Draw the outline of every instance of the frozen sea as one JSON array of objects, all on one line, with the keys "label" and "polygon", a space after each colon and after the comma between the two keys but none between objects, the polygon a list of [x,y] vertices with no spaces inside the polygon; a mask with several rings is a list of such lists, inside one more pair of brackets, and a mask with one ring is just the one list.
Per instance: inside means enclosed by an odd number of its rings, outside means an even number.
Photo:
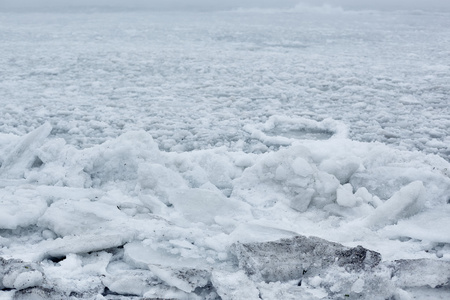
[{"label": "frozen sea", "polygon": [[[450,299],[450,13],[417,11],[348,11],[326,6],[278,10],[248,9],[200,12],[102,11],[95,9],[73,12],[0,12],[0,299],[398,299]],[[343,266],[341,254],[359,245],[380,255],[381,260],[370,260],[364,251],[364,268]],[[302,252],[309,243],[318,250]]]}]

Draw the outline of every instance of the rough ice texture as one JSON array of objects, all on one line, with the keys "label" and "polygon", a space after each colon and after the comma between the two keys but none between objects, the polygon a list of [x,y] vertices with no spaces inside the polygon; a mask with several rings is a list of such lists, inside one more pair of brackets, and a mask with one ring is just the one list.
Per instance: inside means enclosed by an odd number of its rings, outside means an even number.
[{"label": "rough ice texture", "polygon": [[[449,213],[450,178],[449,65],[449,13],[403,12],[350,12],[321,8],[314,10],[165,13],[144,12],[47,14],[0,13],[0,112],[0,257],[18,259],[42,266],[26,273],[15,267],[2,276],[2,283],[12,287],[12,291],[0,291],[0,295],[16,293],[16,297],[60,299],[141,297],[154,298],[215,298],[248,299],[259,297],[271,299],[357,298],[415,298],[413,289],[446,291],[447,270],[440,268],[450,261]],[[247,263],[255,273],[249,278],[229,250],[232,243],[241,243],[242,256],[248,252],[242,245],[269,241],[280,270],[258,258],[258,264]],[[349,247],[339,246],[318,239],[307,244],[315,250],[303,253],[306,275],[298,257],[273,240],[311,234]],[[372,268],[369,252],[357,244],[380,253],[386,261],[425,259],[430,263],[380,264]],[[263,278],[291,278],[288,272],[303,275],[302,280],[264,282]],[[314,260],[314,251],[325,255]]]},{"label": "rough ice texture", "polygon": [[173,286],[187,293],[193,292],[196,288],[201,287],[199,288],[205,287],[208,283],[210,279],[210,272],[206,270],[187,268],[165,267],[149,265],[149,269],[160,279],[165,282],[169,286]]},{"label": "rough ice texture", "polygon": [[244,170],[241,177],[235,180],[232,196],[247,202],[255,206],[265,206],[275,198],[278,198],[297,211],[304,212],[310,207],[322,207],[333,202],[336,198],[336,191],[339,186],[339,182],[334,175],[319,170],[314,162],[310,149],[301,145],[295,145],[288,149],[283,149],[277,152],[271,153],[261,159],[252,166]]},{"label": "rough ice texture", "polygon": [[[206,299],[259,299],[261,292],[268,288],[265,284],[272,282],[285,282],[300,286],[304,283],[308,286],[321,289],[334,299],[345,299],[345,297],[362,297],[366,299],[386,299],[399,293],[409,295],[404,291],[398,289],[431,288],[439,288],[448,289],[450,282],[450,262],[425,259],[415,260],[401,260],[390,262],[381,262],[380,254],[360,246],[351,248],[316,237],[297,236],[289,239],[260,243],[234,244],[232,250],[237,259],[237,267],[241,270],[231,269],[204,270],[168,265],[148,265],[148,270],[135,270],[118,261],[105,268],[113,255],[107,253],[85,256],[70,255],[59,263],[65,273],[56,270],[55,266],[44,266],[47,277],[44,281],[43,268],[36,264],[31,264],[13,259],[7,260],[0,258],[1,288],[9,288],[15,290],[14,299],[97,299],[100,291],[105,290],[105,295],[122,295],[126,297],[152,295],[156,297],[172,295],[174,299],[183,299],[187,297],[198,297]],[[79,280],[83,270],[92,270],[102,268],[101,274],[105,274],[101,282],[91,276],[92,283],[87,285]],[[58,279],[57,274],[65,276],[65,279]],[[316,299],[308,292],[310,299]]]},{"label": "rough ice texture", "polygon": [[[17,297],[40,297],[49,292],[66,297],[90,297],[100,293],[106,287],[110,292],[125,295],[170,297],[229,297],[253,297],[259,289],[258,284],[292,280],[314,285],[328,295],[339,297],[347,290],[357,296],[380,290],[387,297],[399,287],[411,288],[404,283],[411,276],[408,270],[401,271],[397,286],[387,279],[394,268],[379,264],[379,253],[359,246],[352,248],[318,238],[299,236],[299,232],[310,231],[327,236],[330,229],[337,234],[335,238],[353,242],[349,228],[355,232],[356,240],[371,241],[381,236],[394,237],[392,244],[409,236],[439,243],[445,243],[449,238],[439,229],[446,224],[447,203],[443,197],[450,186],[449,179],[431,168],[446,164],[443,160],[391,149],[382,145],[358,143],[344,139],[321,141],[304,141],[277,151],[257,155],[241,152],[230,153],[222,149],[174,153],[166,153],[159,150],[151,136],[144,132],[130,132],[115,140],[85,150],[77,150],[48,138],[39,149],[43,164],[38,167],[27,166],[24,180],[8,179],[6,187],[0,191],[3,198],[0,224],[5,234],[0,241],[3,251],[9,255],[38,263],[49,264],[41,271],[8,273],[2,282],[17,291]],[[402,182],[388,199],[381,199],[370,192],[372,182],[371,171],[385,165],[395,170],[416,168],[424,171],[421,180]],[[123,247],[121,256],[116,258],[106,255],[97,264],[83,262],[81,256]],[[245,291],[231,284],[233,277],[228,270],[235,270],[240,266],[242,271],[236,281],[247,282]],[[446,280],[445,273],[436,274],[425,286],[438,287]],[[107,267],[114,259],[127,265],[119,272],[111,274]],[[438,244],[432,250],[445,259],[449,249]],[[233,250],[239,261],[236,267],[229,251],[234,242]],[[135,270],[149,270],[142,279]],[[410,229],[420,225],[426,228],[424,232]],[[225,268],[215,275],[210,271],[218,267]],[[329,161],[340,161],[340,166],[333,166]],[[274,242],[279,237],[297,237]],[[384,153],[384,159],[379,162],[379,152]],[[48,263],[49,259],[61,262],[57,264]],[[403,255],[410,250],[404,245]],[[421,283],[410,280],[415,287]],[[402,160],[409,155],[409,161]]]},{"label": "rough ice texture", "polygon": [[387,299],[403,293],[405,288],[437,288],[448,289],[450,285],[450,262],[426,259],[412,260],[401,260],[390,262],[382,262],[380,253],[359,246],[352,248],[314,237],[297,236],[290,239],[282,239],[277,241],[260,243],[236,243],[231,251],[236,255],[239,266],[253,281],[278,282],[287,282],[295,280],[299,285],[305,283],[311,286],[324,288],[333,299],[344,299],[348,297],[360,297],[364,299]]},{"label": "rough ice texture", "polygon": [[261,243],[250,243],[246,244],[236,243],[232,250],[239,262],[239,266],[250,276],[256,279],[268,282],[285,281],[297,279],[300,280],[305,273],[309,276],[322,272],[332,266],[337,266],[342,267],[349,272],[353,271],[358,272],[372,269],[380,263],[381,259],[381,255],[374,251],[369,250],[360,246],[351,248],[315,237],[297,236],[291,239],[283,239],[278,241]]},{"label": "rough ice texture", "polygon": [[374,212],[365,219],[366,226],[371,226],[382,227],[388,224],[396,223],[399,220],[403,218],[409,217],[419,212],[423,207],[425,200],[425,190],[422,181],[415,181],[404,187],[393,195],[393,196],[381,205],[376,208]]},{"label": "rough ice texture", "polygon": [[39,300],[62,299],[66,299],[70,300],[72,299],[76,299],[76,295],[73,295],[73,297],[70,297],[60,292],[58,292],[50,288],[34,287],[18,291],[14,294],[13,300]]},{"label": "rough ice texture", "polygon": [[6,288],[20,290],[32,287],[41,285],[43,282],[43,271],[41,267],[36,263],[26,263],[20,260],[15,259],[11,259],[7,260],[0,257],[0,289]]},{"label": "rough ice texture", "polygon": [[107,287],[110,292],[122,295],[129,295],[142,296],[152,288],[152,286],[160,286],[165,284],[159,279],[151,272],[147,270],[133,269],[135,270],[125,269],[126,270],[114,271],[109,270],[109,274],[102,279],[102,282],[106,288]]},{"label": "rough ice texture", "polygon": [[2,158],[0,166],[0,178],[20,178],[28,168],[35,166],[40,165],[42,162],[37,156],[36,150],[42,145],[52,129],[51,123],[45,123],[20,139],[13,148],[8,151],[6,156]]},{"label": "rough ice texture", "polygon": [[35,224],[39,218],[43,215],[47,208],[47,202],[35,191],[26,188],[20,189],[3,188],[0,192],[0,196],[2,199],[0,202],[0,229],[15,229],[19,227],[24,227]]},{"label": "rough ice texture", "polygon": [[418,287],[425,286],[433,288],[437,287],[442,288],[450,289],[450,261],[442,261],[422,259],[417,259],[415,260],[398,260],[391,263],[390,266],[393,270],[392,279],[398,286],[409,288],[407,287]]},{"label": "rough ice texture", "polygon": [[[260,299],[259,295],[259,291],[256,285],[253,281],[249,279],[243,271],[239,271],[231,273],[227,272],[219,271],[214,271],[212,274],[212,284],[216,287],[218,295],[224,300],[243,299],[255,300]],[[245,285],[245,289],[241,288]]]}]

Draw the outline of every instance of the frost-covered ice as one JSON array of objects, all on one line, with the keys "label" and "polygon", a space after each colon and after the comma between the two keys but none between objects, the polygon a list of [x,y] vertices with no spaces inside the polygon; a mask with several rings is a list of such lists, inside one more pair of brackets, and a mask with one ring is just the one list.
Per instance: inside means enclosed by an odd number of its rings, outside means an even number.
[{"label": "frost-covered ice", "polygon": [[0,299],[129,299],[138,298],[213,299],[421,299],[425,298],[446,299],[450,296],[450,184],[449,169],[450,19],[446,13],[312,11],[302,9],[279,11],[246,11],[195,13],[91,13],[61,14],[2,13],[0,20],[0,100],[1,104],[0,147]]}]

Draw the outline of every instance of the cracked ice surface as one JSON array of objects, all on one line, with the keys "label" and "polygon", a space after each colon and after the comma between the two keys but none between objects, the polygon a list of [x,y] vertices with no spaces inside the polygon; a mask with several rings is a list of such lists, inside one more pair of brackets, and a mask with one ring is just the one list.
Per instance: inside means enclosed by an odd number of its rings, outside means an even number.
[{"label": "cracked ice surface", "polygon": [[294,10],[286,11],[249,11],[194,13],[143,13],[1,14],[0,81],[1,114],[0,131],[0,299],[135,299],[143,298],[208,299],[346,299],[352,297],[374,299],[449,298],[450,225],[449,130],[450,57],[449,18],[445,13],[309,11]]},{"label": "cracked ice surface", "polygon": [[150,132],[162,150],[181,151],[210,148],[224,145],[234,150],[243,147],[248,151],[261,151],[243,128],[247,124],[264,123],[270,116],[281,115],[291,117],[302,116],[318,121],[327,118],[341,120],[350,127],[350,138],[361,141],[380,141],[405,149],[422,151],[448,157],[450,118],[448,101],[450,65],[448,15],[433,13],[366,13],[344,12],[313,13],[299,11],[274,12],[144,13],[52,14],[2,14],[0,61],[0,98],[3,104],[0,130],[5,133],[24,134],[48,120],[53,125],[53,134],[80,148],[92,146],[130,130],[143,129]]}]

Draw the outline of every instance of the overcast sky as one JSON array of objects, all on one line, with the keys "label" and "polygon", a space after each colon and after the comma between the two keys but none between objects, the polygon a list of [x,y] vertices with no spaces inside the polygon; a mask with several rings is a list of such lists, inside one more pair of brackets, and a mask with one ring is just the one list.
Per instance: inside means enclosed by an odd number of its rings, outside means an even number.
[{"label": "overcast sky", "polygon": [[339,6],[345,9],[374,9],[389,10],[402,9],[441,10],[441,9],[450,10],[450,0],[220,0],[117,0],[0,0],[0,10],[13,9],[39,9],[43,10],[52,9],[69,9],[79,7],[94,6],[119,8],[135,8],[166,9],[182,10],[186,9],[205,10],[216,10],[229,9],[241,7],[248,8],[252,7],[265,8],[286,8],[293,7],[297,4],[304,3],[315,6],[319,5],[328,4],[334,6]]}]

